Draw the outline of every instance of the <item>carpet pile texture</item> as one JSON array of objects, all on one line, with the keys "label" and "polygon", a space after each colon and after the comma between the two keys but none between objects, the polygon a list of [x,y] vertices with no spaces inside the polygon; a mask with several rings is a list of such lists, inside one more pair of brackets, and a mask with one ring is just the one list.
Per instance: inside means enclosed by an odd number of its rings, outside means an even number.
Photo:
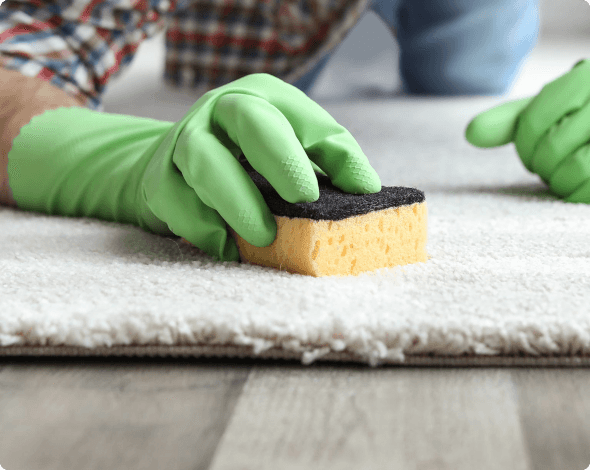
[{"label": "carpet pile texture", "polygon": [[[429,211],[427,262],[345,278],[313,278],[240,263],[219,263],[181,241],[149,234],[136,227],[98,220],[55,217],[0,207],[0,355],[48,355],[221,356],[295,359],[307,365],[320,360],[353,361],[367,364],[452,365],[590,365],[590,205],[565,203],[552,195],[538,177],[525,171],[512,145],[490,150],[475,149],[464,140],[464,130],[471,117],[508,98],[478,97],[437,98],[397,96],[371,88],[350,96],[348,100],[328,99],[317,101],[354,135],[385,185],[414,187],[424,191]],[[542,71],[542,64],[557,63],[572,46],[568,43],[565,48],[552,48],[529,70]],[[106,111],[132,114],[123,91]],[[163,112],[161,119],[179,118],[192,103],[183,99],[182,106]],[[149,109],[164,110],[155,91]],[[562,65],[572,66],[576,61],[569,57]],[[131,95],[130,101],[147,103]]]}]

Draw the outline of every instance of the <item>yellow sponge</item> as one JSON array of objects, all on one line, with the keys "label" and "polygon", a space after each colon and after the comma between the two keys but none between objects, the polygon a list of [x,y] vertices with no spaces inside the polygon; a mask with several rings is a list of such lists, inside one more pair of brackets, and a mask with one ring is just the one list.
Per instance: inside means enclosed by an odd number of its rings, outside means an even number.
[{"label": "yellow sponge", "polygon": [[272,267],[290,272],[314,276],[353,275],[386,267],[426,261],[428,257],[426,252],[427,232],[427,207],[425,201],[367,213],[336,221],[330,220],[315,220],[308,218],[293,218],[274,215],[277,225],[277,237],[271,245],[262,248],[253,246],[231,230],[240,252],[241,261],[253,264]]},{"label": "yellow sponge", "polygon": [[243,159],[241,163],[259,190],[275,219],[277,227],[277,235],[272,244],[266,247],[256,247],[242,238],[228,225],[228,229],[236,242],[242,262],[271,267],[290,272],[318,277],[323,276],[346,276],[393,266],[427,261],[427,207],[424,193],[418,189],[403,187],[383,187],[379,193],[358,195],[347,193],[334,186],[327,176],[316,172],[320,194],[319,199],[312,203],[289,203],[280,197],[270,183]]},{"label": "yellow sponge", "polygon": [[277,226],[277,237],[271,245],[261,248],[250,244],[230,228],[239,250],[242,262],[272,267],[290,272],[314,276],[341,276],[354,275],[386,267],[426,261],[428,257],[426,250],[427,236],[427,208],[424,193],[414,188],[398,187],[383,187],[379,193],[358,195],[347,193],[334,186],[326,175],[316,173],[320,194],[319,199],[312,203],[289,203],[281,198],[269,182],[246,162],[242,160],[242,165],[256,185],[274,216]]}]

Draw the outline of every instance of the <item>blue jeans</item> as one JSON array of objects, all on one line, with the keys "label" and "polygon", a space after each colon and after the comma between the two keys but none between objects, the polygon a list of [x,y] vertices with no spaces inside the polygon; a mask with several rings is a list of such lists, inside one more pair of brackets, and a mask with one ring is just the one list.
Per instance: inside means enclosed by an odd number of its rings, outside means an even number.
[{"label": "blue jeans", "polygon": [[[519,71],[521,64],[536,44],[539,30],[538,0],[374,0],[370,8],[384,21],[396,36],[400,50],[399,69],[404,92],[416,94],[456,95],[499,95],[507,92]],[[333,54],[328,54],[309,72],[293,85],[308,93]]]}]

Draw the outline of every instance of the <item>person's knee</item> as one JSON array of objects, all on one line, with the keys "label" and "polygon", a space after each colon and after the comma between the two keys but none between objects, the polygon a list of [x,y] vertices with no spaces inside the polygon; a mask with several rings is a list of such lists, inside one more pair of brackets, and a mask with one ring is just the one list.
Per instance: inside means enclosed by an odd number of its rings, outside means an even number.
[{"label": "person's knee", "polygon": [[[441,15],[445,19],[438,23],[432,20],[431,14],[429,24],[421,23],[414,7],[407,7],[399,13],[400,32],[398,40],[400,44],[400,69],[404,90],[409,93],[428,94],[462,94],[495,95],[507,92],[515,79],[523,62],[537,42],[539,27],[538,7],[535,0],[503,0],[489,6],[481,5],[478,11],[456,9],[462,13],[453,17]],[[447,6],[455,1],[463,4],[462,0],[447,0]],[[404,21],[404,15],[413,16]]]}]

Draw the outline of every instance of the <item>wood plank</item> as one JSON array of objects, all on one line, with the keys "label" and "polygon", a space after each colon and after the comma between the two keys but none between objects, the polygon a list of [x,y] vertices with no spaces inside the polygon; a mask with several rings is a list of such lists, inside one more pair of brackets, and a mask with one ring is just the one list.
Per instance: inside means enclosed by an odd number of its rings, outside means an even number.
[{"label": "wood plank", "polygon": [[89,364],[84,361],[66,362],[0,364],[0,465],[6,469],[49,470],[77,469],[94,470],[206,469],[222,434],[249,372],[249,366],[193,364],[180,361],[147,363],[143,361],[99,362]]},{"label": "wood plank", "polygon": [[513,372],[515,382],[518,386],[520,412],[524,438],[529,450],[532,467],[536,470],[584,470],[590,466],[590,370],[586,369],[565,370],[561,369],[520,369]]},{"label": "wood plank", "polygon": [[261,367],[253,369],[214,457],[210,470],[319,469],[359,469],[474,470],[472,468],[526,470],[530,467],[518,416],[517,394],[508,369],[423,369],[396,368],[374,369],[330,366],[319,367]]}]

